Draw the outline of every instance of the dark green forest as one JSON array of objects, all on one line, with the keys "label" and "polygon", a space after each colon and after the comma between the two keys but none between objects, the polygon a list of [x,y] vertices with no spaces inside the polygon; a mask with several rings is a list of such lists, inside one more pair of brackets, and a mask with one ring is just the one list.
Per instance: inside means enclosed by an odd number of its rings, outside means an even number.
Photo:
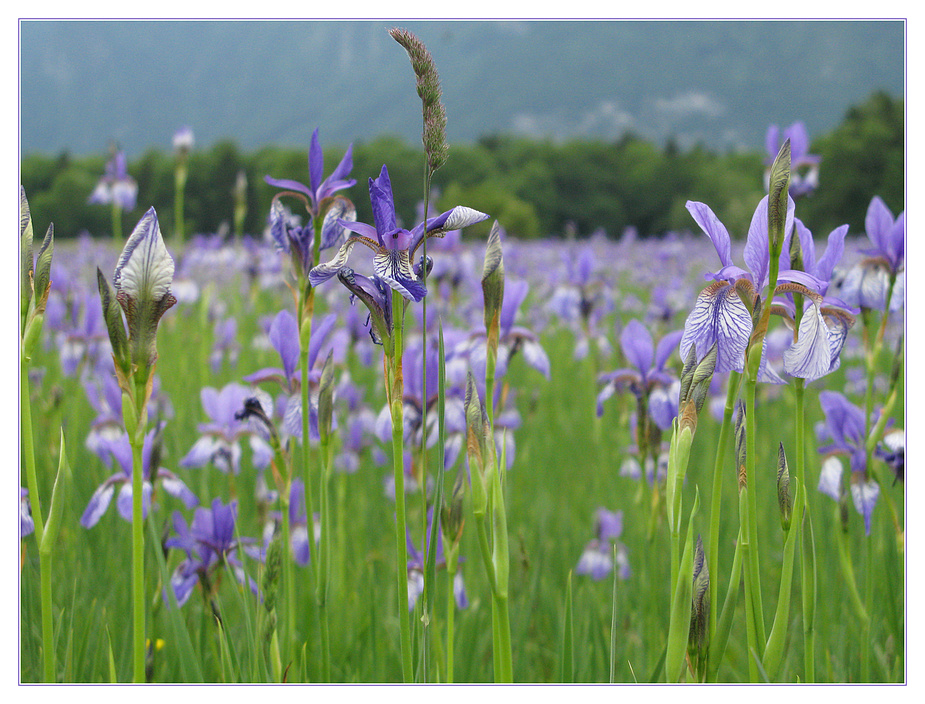
[{"label": "dark green forest", "polygon": [[[614,238],[630,225],[645,237],[693,227],[684,202],[692,199],[708,203],[735,237],[744,237],[754,208],[764,192],[764,153],[717,153],[701,147],[683,150],[670,142],[663,147],[629,134],[617,141],[539,141],[504,135],[486,136],[473,144],[451,146],[449,160],[433,177],[439,210],[462,204],[488,213],[512,235],[522,238],[556,237],[572,231],[582,238],[601,228]],[[818,237],[846,222],[854,233],[860,233],[871,196],[880,195],[895,214],[904,209],[905,102],[879,92],[848,111],[839,127],[826,134],[813,135],[810,152],[821,156],[819,189],[800,202],[798,215]],[[268,147],[247,154],[226,140],[205,149],[194,149],[189,158],[189,175],[185,190],[184,232],[206,234],[231,229],[234,218],[234,188],[240,171],[247,179],[247,208],[242,231],[256,235],[263,231],[275,189],[264,183],[264,175],[308,182],[307,149]],[[67,152],[56,155],[26,155],[21,162],[21,181],[41,230],[54,221],[56,238],[73,237],[85,231],[95,236],[110,236],[113,227],[110,207],[86,203],[102,173],[109,154],[74,159]],[[413,223],[422,192],[423,157],[421,147],[390,136],[353,144],[355,186],[345,193],[355,201],[358,220],[372,221],[366,183],[386,163],[390,172],[397,211],[406,224]],[[128,164],[128,172],[138,183],[137,208],[123,214],[123,232],[129,232],[145,210],[154,205],[168,242],[174,229],[174,190],[175,154],[153,149]],[[340,159],[347,145],[324,145],[326,175]],[[470,229],[473,235],[486,235],[491,221]],[[298,202],[289,204],[298,213]]]}]

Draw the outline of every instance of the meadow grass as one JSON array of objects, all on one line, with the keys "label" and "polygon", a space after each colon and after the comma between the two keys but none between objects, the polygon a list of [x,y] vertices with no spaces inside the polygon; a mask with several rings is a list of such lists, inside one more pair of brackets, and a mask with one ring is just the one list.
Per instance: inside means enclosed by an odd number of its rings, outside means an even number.
[{"label": "meadow grass", "polygon": [[[628,552],[631,576],[617,583],[571,574],[570,660],[575,682],[608,682],[614,661],[614,682],[664,681],[659,669],[668,631],[671,575],[664,501],[650,531],[649,493],[619,471],[634,440],[629,420],[635,406],[629,394],[611,398],[602,417],[595,416],[598,372],[622,366],[613,324],[607,326],[614,351],[609,357],[574,359],[575,333],[552,322],[539,335],[553,370],[548,381],[516,356],[499,384],[515,391],[522,424],[515,432],[517,457],[504,482],[510,550],[510,613],[514,682],[557,682],[571,677],[562,671],[568,579],[593,531],[596,508],[624,511],[622,541]],[[131,678],[130,526],[111,508],[91,530],[76,523],[92,493],[112,472],[84,445],[93,414],[77,377],[63,375],[51,335],[31,363],[43,373],[24,393],[31,393],[39,493],[50,497],[58,460],[59,427],[67,437],[66,451],[73,476],[56,549],[53,593],[58,682],[128,682]],[[333,682],[400,682],[393,504],[382,491],[389,465],[377,466],[366,448],[356,474],[335,473],[332,479],[332,525],[336,527],[328,611]],[[176,465],[198,438],[196,427],[204,419],[198,391],[205,386],[221,387],[258,368],[279,364],[272,349],[254,349],[260,318],[292,305],[285,288],[253,286],[210,290],[211,301],[220,300],[239,323],[240,360],[213,373],[208,364],[213,334],[204,314],[209,299],[179,305],[165,316],[159,329],[157,376],[174,410],[164,432],[161,465],[178,473],[206,506],[215,497],[238,500],[238,533],[260,539],[263,530],[254,493],[256,475],[245,447],[241,474],[232,478],[211,467],[183,470]],[[169,533],[173,511],[192,515],[178,500],[158,490],[146,530],[145,589],[151,682],[178,682],[197,675],[210,682],[274,681],[273,664],[257,632],[261,604],[226,571],[216,592],[221,616],[220,627],[198,587],[179,612],[180,636],[161,597],[163,585],[151,536]],[[815,664],[817,682],[860,682],[862,642],[866,636],[842,580],[836,535],[841,530],[837,504],[816,490],[820,464],[814,432],[808,432],[806,489],[813,522],[818,580]],[[846,540],[862,595],[871,588],[871,681],[905,681],[904,553],[881,504],[867,541],[860,517],[850,508]],[[775,487],[777,443],[793,446],[793,388],[759,385],[757,405],[758,530],[762,537],[762,583],[768,627],[776,604],[783,546]],[[493,682],[491,591],[481,565],[473,521],[466,523],[460,550],[470,606],[455,613],[454,681]],[[42,681],[38,551],[31,537],[22,540],[20,677],[23,682]],[[317,681],[321,652],[308,568],[294,568],[296,654],[281,664],[288,682]],[[719,424],[705,412],[697,429],[684,488],[684,524],[698,488],[702,504],[693,529],[706,536],[709,529],[709,497]],[[719,564],[719,595],[725,596],[738,526],[735,468],[730,461],[723,487]],[[744,597],[740,596],[718,682],[748,682]],[[795,579],[787,641],[777,681],[796,682],[804,671],[799,579]],[[375,348],[372,365],[360,363],[356,348],[348,351],[346,367],[376,413],[384,404],[380,348]],[[806,387],[807,429],[822,420],[817,391],[846,388],[850,359],[838,371]],[[619,302],[631,296],[647,301],[647,290],[625,279],[615,294],[618,308],[613,317],[625,324],[633,314],[620,311]],[[423,507],[420,494],[408,494],[408,514],[416,545],[422,544]],[[431,633],[442,640],[446,621],[446,599],[437,597]],[[441,644],[432,644],[429,681],[441,680]],[[883,486],[902,513],[904,502],[902,482]],[[259,583],[264,566],[243,556],[244,569]],[[412,647],[419,664],[420,630],[415,624]],[[446,594],[446,573],[439,571],[436,594]],[[685,313],[681,310],[663,330],[679,328]],[[173,549],[166,556],[169,573],[180,560]],[[901,397],[892,416],[903,426]],[[67,258],[68,245],[59,243],[57,257]],[[184,660],[185,647],[191,648],[195,666]],[[523,308],[543,304],[534,294]],[[420,621],[420,605],[412,614],[412,625]]]}]

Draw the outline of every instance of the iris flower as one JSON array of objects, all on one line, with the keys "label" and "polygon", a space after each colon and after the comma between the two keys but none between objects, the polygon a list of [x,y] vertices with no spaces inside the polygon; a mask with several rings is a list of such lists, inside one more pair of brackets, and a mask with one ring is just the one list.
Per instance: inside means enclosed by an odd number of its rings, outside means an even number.
[{"label": "iris flower", "polygon": [[[216,497],[209,508],[198,507],[189,528],[181,513],[175,512],[173,516],[174,530],[176,535],[167,539],[164,544],[166,548],[178,548],[184,550],[186,558],[175,570],[170,581],[179,606],[183,606],[198,581],[208,590],[213,587],[212,579],[215,572],[224,565],[228,565],[240,583],[245,584],[245,575],[242,563],[237,555],[238,548],[253,543],[253,539],[242,538],[240,543],[235,539],[236,501],[225,505]],[[249,579],[250,588],[256,594],[257,586],[253,579]]]},{"label": "iris flower", "polygon": [[[710,208],[702,203],[688,201],[687,208],[703,231],[710,237],[722,265],[719,270],[705,275],[712,283],[700,293],[694,308],[687,318],[680,346],[681,358],[686,358],[692,346],[696,346],[698,359],[703,357],[715,342],[718,346],[715,373],[743,370],[745,353],[752,333],[752,309],[745,301],[753,302],[769,283],[770,267],[768,224],[768,197],[764,196],[756,208],[749,229],[744,251],[744,259],[748,269],[741,268],[732,261],[729,233]],[[840,346],[829,336],[828,325],[823,316],[822,293],[829,284],[810,272],[790,269],[789,247],[784,246],[780,255],[777,287],[784,283],[783,291],[803,293],[813,306],[812,312],[802,316],[797,343],[785,352],[785,369],[790,375],[812,380],[830,371]],[[789,197],[784,229],[785,245],[791,237],[794,226],[794,201]],[[762,361],[759,373],[759,381],[782,383],[782,379]],[[813,268],[818,272],[832,264],[838,247],[837,243],[830,258],[828,252]]]},{"label": "iris flower", "polygon": [[841,463],[834,455],[846,455],[849,459],[849,464],[852,474],[851,491],[856,509],[864,518],[866,531],[869,535],[871,515],[879,494],[879,485],[868,477],[866,459],[865,421],[863,411],[837,392],[821,391],[819,398],[825,417],[824,425],[820,434],[831,439],[832,443],[819,448],[820,454],[832,456],[837,465],[827,459],[820,477],[819,490],[839,501]]},{"label": "iris flower", "polygon": [[360,243],[374,251],[374,271],[378,279],[407,299],[420,302],[427,293],[426,287],[412,267],[413,256],[426,238],[443,236],[447,231],[456,230],[486,219],[487,215],[464,206],[458,206],[420,224],[410,231],[399,227],[397,223],[390,180],[386,166],[383,166],[378,179],[369,178],[369,189],[375,225],[338,219],[339,224],[354,234],[348,237],[334,258],[326,263],[315,266],[308,275],[311,286],[317,286],[336,275],[345,264],[354,245]]},{"label": "iris flower", "polygon": [[[865,220],[866,235],[874,247],[862,251],[868,256],[864,260],[850,270],[841,286],[841,295],[848,304],[862,308],[885,310],[887,303],[886,299],[890,279],[904,270],[905,221],[904,211],[896,219],[879,196],[875,196],[870,203]],[[891,311],[902,307],[903,279],[899,278],[890,305]]]},{"label": "iris flower", "polygon": [[606,384],[597,397],[597,416],[603,415],[603,402],[619,390],[629,389],[636,397],[648,397],[655,389],[670,386],[676,379],[665,367],[685,331],[679,330],[671,332],[662,337],[657,346],[653,344],[653,339],[647,328],[640,321],[633,319],[625,326],[621,334],[621,345],[624,356],[633,367],[618,370],[601,376],[598,380]]},{"label": "iris flower", "polygon": [[324,164],[323,159],[323,153],[318,136],[318,129],[314,129],[312,136],[308,155],[309,177],[309,185],[307,186],[297,181],[286,179],[276,179],[266,175],[265,180],[269,185],[303,194],[309,199],[310,204],[309,211],[313,218],[318,217],[325,200],[331,197],[338,191],[351,187],[356,183],[355,179],[348,178],[349,174],[353,167],[352,154],[352,143],[347,149],[339,164],[328,177],[323,179]]},{"label": "iris flower", "polygon": [[89,204],[114,204],[126,212],[134,209],[137,201],[138,186],[134,179],[127,174],[127,164],[124,151],[117,150],[106,164],[104,174],[88,200]]},{"label": "iris flower", "polygon": [[616,539],[622,534],[622,511],[611,512],[603,508],[598,508],[596,515],[596,531],[597,537],[588,543],[575,569],[576,574],[589,574],[593,580],[600,580],[606,577],[614,567],[613,546],[616,545],[616,556],[620,579],[627,580],[631,574],[626,547]]},{"label": "iris flower", "polygon": [[201,404],[210,422],[199,424],[198,430],[201,435],[184,458],[180,459],[179,466],[187,468],[204,466],[210,462],[226,474],[239,474],[241,454],[240,440],[247,436],[254,454],[254,466],[261,470],[268,465],[272,456],[272,450],[265,440],[254,434],[249,423],[236,419],[235,415],[244,405],[244,401],[254,395],[250,389],[232,382],[221,389],[206,387],[200,391]]},{"label": "iris flower", "polygon": [[[285,309],[277,314],[270,325],[269,340],[280,357],[283,368],[264,368],[243,378],[249,383],[256,384],[273,381],[280,385],[286,395],[283,428],[287,434],[298,438],[302,436],[301,396],[300,343],[299,326],[294,316]],[[317,364],[319,359],[324,360],[328,349],[334,349],[336,358],[340,358],[344,352],[341,344],[343,339],[332,334],[337,316],[333,313],[324,317],[314,328],[309,345],[308,358],[309,384],[317,386],[321,376],[321,366]],[[310,402],[310,440],[318,440],[317,415],[317,400],[313,398]]]},{"label": "iris flower", "polygon": [[[128,522],[132,522],[132,453],[128,435],[124,433],[120,438],[109,443],[109,449],[120,469],[95,490],[80,520],[80,524],[85,528],[91,528],[98,522],[109,506],[117,486],[121,486],[116,504],[119,514]],[[153,492],[153,478],[161,479],[163,489],[169,494],[179,499],[189,508],[197,506],[199,501],[189,488],[173,473],[162,467],[154,468],[155,456],[159,452],[157,435],[162,427],[156,427],[148,432],[145,437],[142,451],[143,483],[143,517],[147,516]]]},{"label": "iris flower", "polygon": [[20,539],[24,538],[34,532],[34,521],[31,514],[31,509],[28,497],[28,489],[21,487],[20,490]]}]

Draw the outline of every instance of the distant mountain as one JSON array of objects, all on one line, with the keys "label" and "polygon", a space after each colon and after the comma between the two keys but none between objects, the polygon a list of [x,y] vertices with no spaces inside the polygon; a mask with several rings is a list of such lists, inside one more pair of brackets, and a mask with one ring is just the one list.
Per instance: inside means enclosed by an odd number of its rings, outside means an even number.
[{"label": "distant mountain", "polygon": [[150,148],[170,149],[172,133],[182,126],[191,126],[201,147],[229,138],[248,151],[264,145],[307,146],[312,130],[319,126],[324,144],[341,144],[393,133],[413,143],[420,135],[420,107],[410,63],[386,30],[398,24],[418,34],[434,56],[442,79],[450,142],[470,142],[486,134],[513,133],[560,140],[578,137],[616,139],[627,131],[658,141],[672,139],[683,148],[699,143],[714,149],[761,149],[767,124],[803,120],[814,135],[839,124],[848,108],[878,90],[904,95],[904,25],[901,21],[710,22],[694,21],[520,21],[514,22],[242,21],[21,21],[21,153],[102,153],[115,140],[133,157]]}]

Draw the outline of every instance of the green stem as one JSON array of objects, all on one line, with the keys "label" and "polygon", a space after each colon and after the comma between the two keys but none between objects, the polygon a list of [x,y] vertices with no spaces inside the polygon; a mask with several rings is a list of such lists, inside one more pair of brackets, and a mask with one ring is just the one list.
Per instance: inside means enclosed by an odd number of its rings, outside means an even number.
[{"label": "green stem", "polygon": [[[321,475],[320,487],[321,533],[318,554],[318,558],[320,562],[320,580],[316,587],[316,600],[318,607],[321,631],[322,667],[324,682],[330,682],[331,675],[329,615],[327,606],[329,579],[330,581],[331,546],[330,511],[329,502],[331,454],[330,436],[326,435],[320,441]],[[313,519],[309,519],[309,535],[313,535],[312,523]]]},{"label": "green stem", "polygon": [[55,682],[55,650],[53,636],[51,574],[51,557],[43,555],[41,548],[44,531],[44,524],[35,462],[30,390],[28,375],[28,360],[23,358],[21,364],[20,390],[21,428],[23,448],[22,453],[26,471],[26,479],[34,527],[34,537],[40,553],[39,567],[43,665],[44,678],[45,682]]},{"label": "green stem", "polygon": [[748,507],[749,511],[748,532],[748,556],[746,573],[750,578],[752,603],[759,657],[763,656],[763,648],[766,638],[763,610],[763,601],[761,592],[757,521],[757,452],[756,393],[757,379],[749,374],[746,378],[745,390],[746,400],[746,470],[748,485]]},{"label": "green stem", "polygon": [[[755,601],[753,595],[754,577],[746,567],[744,575],[745,595],[746,627],[748,649],[747,656],[750,682],[758,682],[758,671],[754,653],[758,653],[758,636],[756,628]],[[741,488],[739,495],[740,535],[741,541],[739,545],[746,566],[750,564],[750,556],[751,546],[749,542],[749,525],[750,521],[748,503],[749,488]]]},{"label": "green stem", "polygon": [[[777,608],[763,657],[763,666],[769,680],[773,681],[777,675],[782,658],[789,619],[793,572],[796,546],[799,538],[799,529],[800,521],[796,519],[786,534],[783,557]],[[801,483],[797,482],[793,504],[793,516],[802,516],[803,491]]]},{"label": "green stem", "polygon": [[733,564],[721,615],[717,623],[716,629],[710,641],[707,682],[713,683],[717,681],[718,671],[723,658],[731,629],[732,621],[737,606],[739,590],[741,584],[742,548],[743,539],[741,529],[737,538],[733,560]]},{"label": "green stem", "polygon": [[404,298],[393,292],[392,297],[394,332],[393,330],[393,356],[388,360],[389,372],[389,398],[392,426],[392,446],[396,509],[396,520],[395,524],[397,556],[398,561],[396,567],[398,593],[401,654],[403,681],[407,684],[413,682],[413,664],[411,646],[410,616],[408,606],[407,563],[407,546],[406,542],[407,524],[404,482],[403,433],[403,374],[402,370]]},{"label": "green stem", "polygon": [[858,591],[856,579],[851,556],[848,549],[846,532],[841,527],[841,506],[836,504],[835,513],[835,525],[840,527],[835,530],[837,541],[839,558],[845,583],[848,589],[850,599],[858,616],[865,628],[869,620],[868,613]]},{"label": "green stem", "polygon": [[454,679],[455,607],[454,583],[457,570],[457,558],[458,554],[455,550],[453,554],[448,554],[447,561],[447,573],[448,577],[446,631],[446,683],[453,683]]},{"label": "green stem", "polygon": [[[145,683],[145,610],[144,587],[144,545],[143,522],[143,466],[142,455],[144,435],[144,425],[140,424],[136,432],[130,436],[132,456],[132,568],[133,622],[133,681],[137,683]],[[139,410],[138,417],[142,415]]]},{"label": "green stem", "polygon": [[[715,457],[710,517],[710,529],[708,547],[708,568],[710,576],[710,603],[718,606],[719,582],[719,541],[723,478],[728,454],[729,438],[732,425],[732,417],[741,379],[740,373],[731,370],[727,383],[727,394]],[[717,607],[710,608],[708,643],[714,642],[717,626]],[[711,648],[708,658],[714,657],[715,650]],[[708,671],[712,671],[712,664],[708,664]]]},{"label": "green stem", "polygon": [[493,631],[497,633],[498,671],[496,671],[496,683],[513,683],[512,655],[509,610],[508,605],[509,553],[505,506],[500,477],[500,467],[496,466],[493,473],[492,484],[493,493],[492,510],[493,563],[497,589],[493,592],[496,609],[492,613],[497,615],[497,621],[493,626]]}]

